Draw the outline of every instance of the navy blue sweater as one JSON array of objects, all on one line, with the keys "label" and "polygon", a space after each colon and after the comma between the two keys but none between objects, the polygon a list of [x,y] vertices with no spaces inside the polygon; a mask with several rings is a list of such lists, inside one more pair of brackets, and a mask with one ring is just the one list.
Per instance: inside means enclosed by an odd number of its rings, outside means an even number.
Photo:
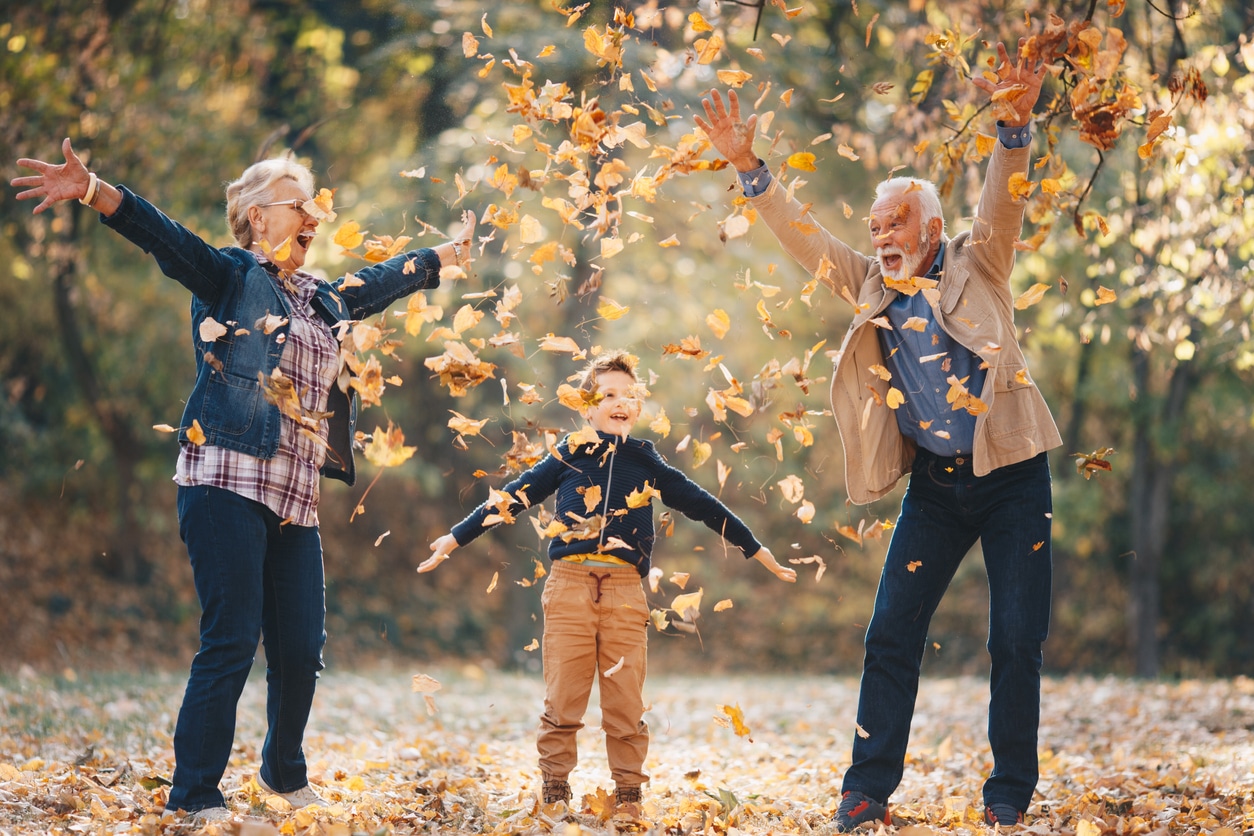
[{"label": "navy blue sweater", "polygon": [[[661,502],[692,519],[700,521],[751,557],[762,547],[748,527],[719,500],[681,472],[665,462],[649,441],[599,434],[601,441],[594,447],[586,443],[571,452],[566,438],[557,447],[560,458],[551,454],[502,488],[514,498],[509,511],[514,516],[556,494],[556,520],[575,530],[581,521],[601,514],[606,521],[603,528],[593,527],[591,538],[554,536],[549,545],[550,560],[578,554],[609,554],[635,565],[642,578],[649,573],[655,534],[652,503],[628,509],[627,498],[633,491],[643,491],[646,483],[660,493]],[[460,547],[470,542],[495,525],[485,525],[485,520],[499,510],[485,502],[451,530]],[[601,488],[601,501],[589,512],[581,490],[595,486]],[[526,505],[518,495],[525,495]]]}]

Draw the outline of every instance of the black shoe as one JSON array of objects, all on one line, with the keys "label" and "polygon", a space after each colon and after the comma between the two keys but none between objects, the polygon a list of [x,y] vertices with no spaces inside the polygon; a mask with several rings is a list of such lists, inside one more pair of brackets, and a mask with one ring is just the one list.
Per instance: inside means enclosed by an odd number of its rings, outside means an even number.
[{"label": "black shoe", "polygon": [[886,805],[878,802],[858,791],[848,791],[843,794],[835,819],[835,825],[838,832],[847,833],[864,824],[881,822],[891,826],[892,822]]},{"label": "black shoe", "polygon": [[543,783],[543,803],[547,805],[562,802],[570,803],[572,797],[572,792],[569,783],[564,779],[546,779]]},{"label": "black shoe", "polygon": [[1013,805],[1002,803],[992,803],[985,806],[984,819],[989,826],[1010,827],[1024,823],[1024,812],[1017,810]]}]

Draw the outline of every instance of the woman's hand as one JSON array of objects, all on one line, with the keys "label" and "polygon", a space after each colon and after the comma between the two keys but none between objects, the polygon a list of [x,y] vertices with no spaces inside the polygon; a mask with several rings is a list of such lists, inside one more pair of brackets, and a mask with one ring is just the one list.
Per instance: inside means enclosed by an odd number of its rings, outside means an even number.
[{"label": "woman's hand", "polygon": [[57,165],[34,159],[22,158],[16,161],[19,167],[35,170],[37,174],[15,178],[9,182],[13,187],[30,187],[16,195],[16,200],[43,199],[34,209],[33,214],[39,214],[63,200],[77,200],[85,197],[90,180],[89,172],[72,148],[70,138],[63,140],[62,149],[66,160],[64,164]]},{"label": "woman's hand", "polygon": [[436,247],[441,259],[441,267],[456,266],[467,272],[470,264],[473,260],[472,249],[475,239],[474,235],[477,222],[475,212],[465,211],[462,216],[462,229],[452,237],[450,243]]},{"label": "woman's hand", "polygon": [[702,119],[699,115],[694,117],[696,124],[702,129],[716,149],[740,172],[749,172],[760,167],[761,161],[753,151],[752,147],[756,133],[757,115],[752,113],[746,120],[741,120],[739,99],[735,90],[729,90],[727,106],[718,90],[713,90],[701,100],[707,119]]},{"label": "woman's hand", "polygon": [[434,570],[441,563],[449,558],[451,552],[459,547],[456,539],[451,533],[442,536],[429,544],[433,552],[431,556],[417,567],[418,573],[424,573]]},{"label": "woman's hand", "polygon": [[793,583],[796,581],[796,570],[791,568],[785,567],[779,564],[771,551],[767,547],[763,547],[752,557],[782,581]]}]

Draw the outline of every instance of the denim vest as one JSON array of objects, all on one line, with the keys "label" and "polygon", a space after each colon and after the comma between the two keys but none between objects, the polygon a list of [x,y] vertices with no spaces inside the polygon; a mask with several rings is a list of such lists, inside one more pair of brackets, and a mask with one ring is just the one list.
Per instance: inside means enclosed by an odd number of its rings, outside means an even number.
[{"label": "denim vest", "polygon": [[[192,340],[196,351],[196,380],[180,421],[179,441],[188,444],[187,430],[198,420],[207,443],[268,460],[278,451],[281,418],[278,407],[265,400],[259,375],[271,375],[277,367],[288,333],[289,301],[249,251],[236,247],[215,248],[123,186],[118,186],[124,198],[114,215],[101,217],[101,221],[154,257],[164,273],[191,291]],[[422,248],[354,272],[363,283],[347,288],[323,281],[310,304],[316,313],[341,337],[340,325],[378,313],[399,298],[439,284],[440,259],[431,249]],[[353,485],[355,474],[352,445],[357,411],[357,398],[333,384],[328,395],[329,451],[321,473]],[[200,339],[200,326],[208,317],[226,327],[226,333],[210,343]],[[283,323],[266,334],[264,320],[271,314]]]}]

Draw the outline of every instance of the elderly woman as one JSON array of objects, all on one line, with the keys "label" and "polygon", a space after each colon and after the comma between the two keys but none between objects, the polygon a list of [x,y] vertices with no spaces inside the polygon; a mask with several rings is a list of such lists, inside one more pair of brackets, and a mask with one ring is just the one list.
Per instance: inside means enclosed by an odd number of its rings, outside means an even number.
[{"label": "elderly woman", "polygon": [[192,330],[198,375],[182,417],[176,474],[180,535],[185,542],[202,611],[200,647],[193,661],[174,736],[176,765],[166,809],[187,812],[200,821],[220,821],[232,817],[219,786],[233,746],[237,705],[262,637],[267,663],[267,732],[257,784],[298,807],[325,803],[308,783],[302,743],[325,643],[324,572],[317,514],[320,472],[352,484],[355,401],[340,383],[342,325],[378,313],[400,298],[438,284],[442,266],[468,264],[474,215],[454,241],[406,253],[356,271],[354,280],[323,281],[301,270],[324,213],[315,203],[311,170],[287,158],[255,163],[227,187],[227,219],[238,246],[214,248],[125,187],[107,184],[84,166],[67,139],[63,142],[64,165],[23,158],[17,164],[37,173],[12,179],[19,200],[40,199],[35,214],[73,198],[100,213],[102,222],[154,257],[164,273],[191,291]]}]

